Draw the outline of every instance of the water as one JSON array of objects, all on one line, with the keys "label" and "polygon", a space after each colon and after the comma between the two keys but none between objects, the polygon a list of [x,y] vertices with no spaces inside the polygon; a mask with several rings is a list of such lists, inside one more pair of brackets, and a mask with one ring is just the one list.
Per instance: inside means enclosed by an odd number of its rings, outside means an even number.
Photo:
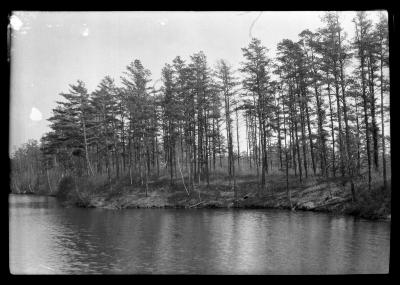
[{"label": "water", "polygon": [[101,209],[62,208],[54,198],[22,195],[9,195],[9,210],[9,250],[10,271],[14,274],[89,274],[94,273],[121,274],[335,274],[388,273],[389,265],[390,235],[390,222],[375,222],[346,217],[337,217],[327,214],[307,212],[295,212],[275,210],[236,210],[192,209],[188,210],[158,209],[107,210]]}]

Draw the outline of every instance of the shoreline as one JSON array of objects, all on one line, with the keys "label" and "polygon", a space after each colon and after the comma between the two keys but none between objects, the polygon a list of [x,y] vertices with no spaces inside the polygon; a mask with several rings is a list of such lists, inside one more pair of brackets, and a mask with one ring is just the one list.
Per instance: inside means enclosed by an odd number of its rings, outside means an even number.
[{"label": "shoreline", "polygon": [[[42,195],[55,197],[65,206],[75,206],[83,208],[98,208],[118,210],[123,209],[141,208],[178,209],[268,209],[304,211],[328,213],[336,215],[353,216],[370,220],[377,220],[391,221],[391,209],[375,208],[369,206],[365,209],[352,201],[350,186],[336,181],[325,181],[310,180],[298,185],[290,190],[291,201],[289,201],[286,189],[277,181],[272,181],[263,192],[257,190],[256,182],[247,180],[238,183],[238,200],[235,207],[232,188],[223,181],[217,181],[213,184],[197,186],[188,193],[182,184],[177,183],[172,186],[164,181],[157,181],[150,183],[148,193],[139,185],[124,185],[119,181],[110,186],[94,187],[89,191],[82,186],[79,192],[71,188],[65,193],[49,194],[42,191],[35,193],[28,193],[24,195]],[[111,192],[107,187],[112,188]]]},{"label": "shoreline", "polygon": [[139,204],[132,205],[116,206],[111,203],[107,203],[103,205],[89,204],[91,205],[85,205],[78,203],[72,205],[81,208],[92,208],[113,210],[146,209],[178,209],[182,210],[201,209],[214,209],[219,210],[219,209],[242,210],[254,210],[258,209],[271,210],[282,210],[296,212],[307,212],[322,213],[329,214],[337,216],[350,216],[371,221],[391,221],[391,215],[375,217],[369,217],[361,215],[350,213],[346,213],[346,211],[337,211],[322,207],[317,209],[313,208],[300,207],[294,208],[287,207],[283,206],[259,205],[251,204],[243,205],[239,205],[235,207],[228,205],[223,205],[215,204],[212,202],[205,201],[200,205],[193,206],[173,205],[166,204],[164,205],[137,205]]},{"label": "shoreline", "polygon": [[[371,218],[341,211],[337,211],[321,208],[316,209],[312,208],[300,207],[293,209],[289,207],[265,205],[267,206],[250,204],[244,205],[240,205],[236,207],[216,204],[205,201],[202,204],[194,206],[174,205],[167,204],[163,205],[144,205],[137,204],[131,205],[117,206],[110,202],[99,205],[98,201],[93,201],[88,204],[83,204],[79,202],[63,201],[62,204],[67,207],[75,207],[88,209],[92,208],[112,210],[148,209],[177,209],[184,210],[207,209],[214,209],[218,210],[222,209],[239,210],[250,210],[254,209],[275,210],[282,210],[296,212],[308,212],[321,213],[339,216],[350,216],[371,221],[380,221],[391,222],[391,215]],[[13,193],[9,194],[16,195],[42,196],[58,198],[53,194],[37,194]]]}]

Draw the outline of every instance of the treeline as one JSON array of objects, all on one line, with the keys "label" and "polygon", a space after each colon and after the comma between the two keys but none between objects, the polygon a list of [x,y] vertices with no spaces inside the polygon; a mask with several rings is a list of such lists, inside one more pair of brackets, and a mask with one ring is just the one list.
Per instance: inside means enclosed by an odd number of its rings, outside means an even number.
[{"label": "treeline", "polygon": [[[306,30],[300,33],[297,41],[285,39],[278,43],[276,58],[271,58],[259,39],[253,38],[247,47],[242,48],[243,59],[237,71],[224,60],[219,60],[214,67],[210,67],[203,52],[194,53],[187,62],[178,56],[162,68],[162,86],[158,88],[151,84],[150,71],[143,66],[140,60],[135,60],[127,66],[119,86],[107,75],[93,92],[89,92],[82,80],[70,85],[68,92],[62,93],[50,121],[52,130],[43,136],[39,145],[31,143],[17,151],[12,159],[13,174],[12,187],[18,187],[21,174],[37,172],[47,178],[50,187],[49,171],[60,176],[69,174],[77,177],[105,175],[109,181],[129,177],[130,184],[139,183],[147,188],[149,181],[167,172],[171,184],[178,180],[182,182],[187,192],[192,191],[200,184],[210,184],[210,174],[217,169],[225,169],[231,185],[235,189],[237,170],[245,166],[259,178],[259,192],[266,191],[268,175],[274,168],[286,175],[286,182],[293,173],[301,182],[310,176],[341,177],[351,183],[353,191],[355,179],[366,177],[369,189],[377,177],[387,187],[387,163],[390,151],[390,138],[385,132],[385,123],[389,122],[389,107],[385,100],[389,95],[389,64],[388,21],[383,12],[375,24],[365,12],[358,12],[353,20],[355,37],[348,40],[337,13],[327,12],[322,19],[323,27],[314,31]],[[239,144],[244,133],[246,144]]]}]

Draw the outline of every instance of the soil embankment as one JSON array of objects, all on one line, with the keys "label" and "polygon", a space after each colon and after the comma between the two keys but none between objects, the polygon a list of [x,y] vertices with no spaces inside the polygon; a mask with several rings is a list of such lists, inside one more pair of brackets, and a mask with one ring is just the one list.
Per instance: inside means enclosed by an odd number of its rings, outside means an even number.
[{"label": "soil embankment", "polygon": [[238,195],[238,200],[235,206],[233,190],[227,181],[215,181],[208,186],[206,185],[196,186],[190,191],[181,184],[177,183],[171,186],[168,181],[158,181],[150,183],[146,194],[144,186],[122,185],[120,181],[112,185],[104,186],[92,191],[82,191],[75,187],[68,195],[62,194],[62,200],[67,204],[73,204],[83,207],[91,207],[111,209],[150,208],[258,208],[302,210],[326,212],[338,214],[348,214],[369,219],[390,219],[390,197],[379,204],[370,205],[368,201],[361,199],[357,201],[352,200],[350,186],[339,181],[310,179],[300,184],[291,183],[290,192],[290,200],[286,188],[285,180],[277,178],[269,181],[265,189],[260,190],[257,181],[242,179],[237,183]]}]

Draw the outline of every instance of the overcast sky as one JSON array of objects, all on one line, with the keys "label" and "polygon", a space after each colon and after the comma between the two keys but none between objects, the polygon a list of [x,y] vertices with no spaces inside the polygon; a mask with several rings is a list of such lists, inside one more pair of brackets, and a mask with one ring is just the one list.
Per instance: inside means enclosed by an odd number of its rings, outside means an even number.
[{"label": "overcast sky", "polygon": [[[51,117],[51,110],[56,106],[55,101],[60,99],[59,93],[68,91],[68,85],[74,83],[79,79],[84,81],[89,92],[93,91],[104,76],[111,75],[119,85],[121,76],[127,65],[135,59],[140,59],[145,67],[151,70],[153,82],[160,78],[161,70],[165,63],[170,63],[178,54],[187,61],[190,55],[202,49],[207,57],[209,65],[213,66],[218,59],[225,59],[237,68],[243,59],[241,48],[247,46],[251,37],[258,37],[269,50],[272,57],[278,42],[285,38],[297,41],[299,32],[305,29],[315,30],[323,25],[321,21],[322,12],[132,12],[14,12],[10,22],[12,27],[10,101],[10,150],[30,139],[38,139],[49,130],[47,118]],[[355,12],[340,12],[341,24],[351,39],[355,25],[351,22]]]}]

